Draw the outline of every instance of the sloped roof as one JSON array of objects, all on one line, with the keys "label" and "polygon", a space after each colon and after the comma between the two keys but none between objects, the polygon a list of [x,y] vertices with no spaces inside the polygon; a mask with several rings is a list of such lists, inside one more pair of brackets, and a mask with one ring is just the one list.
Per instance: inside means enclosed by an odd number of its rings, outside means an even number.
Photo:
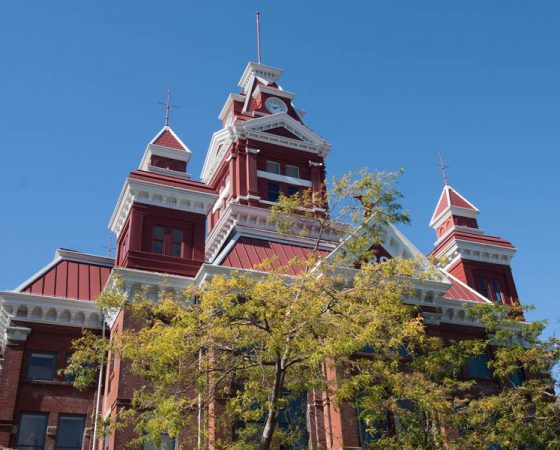
[{"label": "sloped roof", "polygon": [[53,297],[60,297],[77,300],[94,301],[102,291],[109,276],[114,263],[114,259],[63,249],[58,249],[52,262],[38,272],[16,289],[15,291]]},{"label": "sloped roof", "polygon": [[[313,250],[312,248],[285,243],[269,241],[245,236],[241,236],[234,244],[221,263],[222,266],[244,269],[251,269],[262,270],[261,266],[266,260],[270,260],[273,269],[277,270],[285,266],[294,258],[303,259],[307,258]],[[284,272],[290,275],[295,275],[302,270],[296,266],[286,266]],[[322,256],[328,255],[329,251],[323,250],[317,250],[318,254]]]},{"label": "sloped roof", "polygon": [[445,185],[430,221],[430,227],[449,209],[452,209],[454,214],[458,212],[457,208],[464,211],[466,210],[476,214],[480,211],[470,202],[449,185]]},{"label": "sloped roof", "polygon": [[491,301],[486,298],[463,282],[449,273],[445,271],[443,271],[452,283],[451,287],[444,293],[444,298],[452,300],[456,300],[472,302],[479,303],[488,303]]},{"label": "sloped roof", "polygon": [[191,152],[188,148],[181,140],[173,131],[169,126],[165,126],[156,136],[150,143],[156,145],[169,148]]}]

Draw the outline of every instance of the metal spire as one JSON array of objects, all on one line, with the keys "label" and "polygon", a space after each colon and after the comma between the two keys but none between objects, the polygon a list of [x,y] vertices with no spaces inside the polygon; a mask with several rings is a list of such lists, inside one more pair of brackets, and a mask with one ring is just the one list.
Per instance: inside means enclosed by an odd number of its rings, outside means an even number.
[{"label": "metal spire", "polygon": [[169,117],[170,109],[171,107],[175,108],[179,108],[178,106],[174,105],[171,104],[171,94],[169,89],[168,88],[167,94],[167,98],[166,103],[160,102],[157,103],[164,106],[165,106],[165,126],[169,126]]},{"label": "metal spire", "polygon": [[442,153],[440,151],[439,156],[439,163],[435,165],[437,165],[441,169],[445,186],[449,185],[448,184],[446,169],[450,167],[446,165],[443,159]]},{"label": "metal spire", "polygon": [[261,44],[260,23],[260,14],[257,10],[256,15],[256,20],[257,40],[257,60],[258,64],[261,64]]}]

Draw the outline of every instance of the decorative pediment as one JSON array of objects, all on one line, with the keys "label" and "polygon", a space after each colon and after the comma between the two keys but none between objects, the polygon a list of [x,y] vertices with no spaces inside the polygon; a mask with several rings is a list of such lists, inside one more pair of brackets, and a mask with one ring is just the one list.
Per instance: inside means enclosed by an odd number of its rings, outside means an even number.
[{"label": "decorative pediment", "polygon": [[[278,113],[246,121],[242,123],[242,128],[245,133],[266,133],[270,134],[272,130],[285,130],[295,137],[285,137],[288,139],[299,140],[304,142],[321,148],[326,153],[329,149],[329,144],[318,135],[302,124],[285,113]],[[252,137],[258,140],[258,135]]]}]

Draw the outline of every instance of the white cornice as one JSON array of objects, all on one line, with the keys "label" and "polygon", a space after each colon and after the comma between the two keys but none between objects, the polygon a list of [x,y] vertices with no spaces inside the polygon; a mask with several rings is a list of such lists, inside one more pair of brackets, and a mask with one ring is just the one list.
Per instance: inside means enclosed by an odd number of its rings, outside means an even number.
[{"label": "white cornice", "polygon": [[0,291],[0,306],[9,316],[11,320],[79,327],[92,328],[100,328],[102,324],[102,315],[95,302],[91,301],[76,300],[60,297],[52,297],[16,292]]},{"label": "white cornice", "polygon": [[295,94],[291,92],[285,91],[281,89],[263,85],[258,85],[253,92],[252,97],[255,98],[262,93],[264,93],[287,99],[290,101],[295,97]]},{"label": "white cornice", "polygon": [[188,277],[170,274],[118,267],[113,270],[107,284],[109,286],[114,284],[116,280],[123,283],[126,287],[141,286],[150,286],[161,287],[163,286],[178,291],[183,290],[193,284],[194,279]]},{"label": "white cornice", "polygon": [[134,202],[142,203],[157,206],[206,215],[210,210],[218,195],[212,193],[202,192],[193,189],[170,186],[136,179],[128,177],[126,180],[109,224],[109,228],[118,236],[125,222],[131,207]]},{"label": "white cornice", "polygon": [[468,240],[454,239],[445,247],[437,252],[437,257],[444,257],[449,261],[446,267],[450,267],[458,258],[462,259],[509,266],[513,257],[517,250],[514,248],[488,244]]},{"label": "white cornice", "polygon": [[213,134],[207,152],[201,174],[201,180],[205,183],[209,183],[209,182],[229,149],[231,145],[237,137],[234,126],[230,125],[218,131]]},{"label": "white cornice", "polygon": [[255,77],[261,78],[270,83],[278,81],[282,73],[281,69],[271,67],[256,63],[250,62],[246,67],[244,72],[238,84],[242,91],[246,92]]},{"label": "white cornice", "polygon": [[243,102],[245,101],[245,96],[238,94],[236,94],[230,93],[225,103],[220,112],[218,117],[220,120],[224,120],[226,114],[230,107],[230,106],[234,101]]},{"label": "white cornice", "polygon": [[[234,230],[241,229],[272,234],[278,234],[275,224],[270,222],[270,210],[263,208],[238,204],[230,202],[227,206],[220,219],[207,238],[206,243],[206,261],[213,262],[225,243],[230,237]],[[305,228],[306,243],[319,236],[319,228],[316,224],[302,222],[301,227]],[[327,241],[338,242],[340,235],[331,231],[327,232],[323,231],[322,236],[322,241]],[[293,240],[296,245],[301,245],[298,235],[294,235]],[[292,236],[285,236],[285,239],[290,240]]]}]

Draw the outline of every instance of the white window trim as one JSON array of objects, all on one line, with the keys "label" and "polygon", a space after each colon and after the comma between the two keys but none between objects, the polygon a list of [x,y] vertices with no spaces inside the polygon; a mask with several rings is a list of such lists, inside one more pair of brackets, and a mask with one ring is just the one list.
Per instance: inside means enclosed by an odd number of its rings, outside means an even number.
[{"label": "white window trim", "polygon": [[275,174],[270,172],[257,170],[257,177],[263,178],[274,181],[308,188],[312,188],[312,183],[310,180],[306,180],[299,178],[291,177],[283,175]]}]

